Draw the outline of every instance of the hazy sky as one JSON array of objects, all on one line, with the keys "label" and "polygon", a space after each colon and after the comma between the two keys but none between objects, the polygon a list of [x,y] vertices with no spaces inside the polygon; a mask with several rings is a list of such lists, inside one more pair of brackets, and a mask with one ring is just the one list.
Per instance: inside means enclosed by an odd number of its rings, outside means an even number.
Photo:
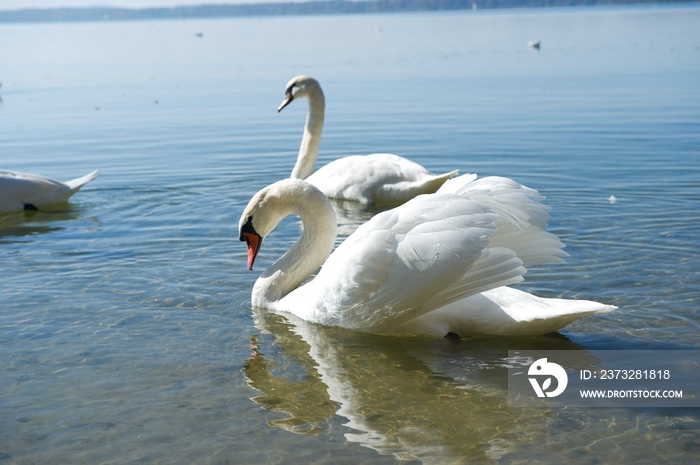
[{"label": "hazy sky", "polygon": [[0,10],[9,10],[31,8],[83,7],[100,6],[107,6],[131,8],[169,7],[185,5],[208,4],[219,4],[226,3],[230,4],[251,3],[259,3],[283,1],[294,1],[292,0],[0,0]]}]

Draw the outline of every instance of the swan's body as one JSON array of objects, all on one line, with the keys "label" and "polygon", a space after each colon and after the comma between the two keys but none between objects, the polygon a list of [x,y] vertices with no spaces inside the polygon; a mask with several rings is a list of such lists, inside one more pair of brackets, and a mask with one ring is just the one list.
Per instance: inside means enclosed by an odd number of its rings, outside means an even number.
[{"label": "swan's body", "polygon": [[401,204],[420,194],[433,193],[448,179],[456,175],[459,171],[454,171],[440,175],[434,175],[420,165],[400,156],[382,153],[363,156],[349,156],[334,161],[315,171],[325,114],[325,99],[322,89],[316,80],[307,76],[296,76],[287,85],[285,98],[278,110],[279,112],[293,100],[304,97],[308,99],[309,108],[303,136],[297,160],[290,177],[306,180],[318,188],[329,198],[358,201],[367,204]]},{"label": "swan's body", "polygon": [[[251,270],[263,239],[287,214],[298,213],[303,223],[303,236],[293,247],[262,274],[253,287],[252,305],[276,311],[292,313],[307,321],[369,332],[406,332],[437,335],[476,333],[501,334],[541,334],[557,330],[579,317],[615,308],[594,302],[539,298],[504,286],[521,281],[525,263],[561,261],[563,245],[556,236],[544,231],[549,215],[537,192],[504,178],[486,178],[474,182],[470,175],[459,177],[442,192],[417,197],[399,207],[378,214],[351,234],[331,255],[336,233],[335,213],[326,196],[308,182],[288,178],[265,188],[251,199],[240,220],[240,239],[248,244],[248,265]],[[322,264],[321,269],[313,280],[299,287]]]},{"label": "swan's body", "polygon": [[98,170],[81,177],[64,183],[43,176],[21,172],[0,170],[0,213],[7,213],[27,209],[34,210],[41,207],[61,204],[65,202],[84,185],[98,176]]}]

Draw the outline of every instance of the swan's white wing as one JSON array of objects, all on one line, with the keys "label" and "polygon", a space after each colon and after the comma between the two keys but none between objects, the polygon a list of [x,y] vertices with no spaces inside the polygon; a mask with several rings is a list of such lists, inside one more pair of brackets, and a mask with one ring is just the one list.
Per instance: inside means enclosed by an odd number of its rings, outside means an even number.
[{"label": "swan's white wing", "polygon": [[542,203],[545,198],[535,190],[522,185],[511,179],[500,177],[488,177],[476,180],[474,175],[465,175],[447,181],[438,192],[463,195],[488,205],[499,217],[496,222],[497,230],[488,247],[507,247],[514,251],[526,266],[538,263],[551,262],[563,262],[562,258],[569,255],[562,250],[565,246],[556,235],[546,232],[550,207]]},{"label": "swan's white wing", "polygon": [[332,254],[312,281],[291,293],[280,302],[280,307],[310,321],[367,331],[384,331],[402,321],[415,317],[436,307],[477,292],[519,281],[524,270],[519,261],[510,250],[501,248],[484,250],[495,230],[494,221],[498,218],[486,205],[458,195],[432,195],[418,197],[398,208],[381,213],[362,226]]},{"label": "swan's white wing", "polygon": [[392,204],[402,203],[420,194],[435,192],[446,180],[456,175],[456,171],[435,176],[422,166],[407,159],[393,154],[373,154],[365,156],[350,156],[338,159],[324,166],[310,176],[306,180],[317,187],[330,198],[347,199],[369,204],[375,203]]},{"label": "swan's white wing", "polygon": [[22,193],[32,193],[35,189],[52,190],[62,189],[67,187],[65,183],[46,177],[39,175],[14,171],[4,170],[0,170],[0,179],[3,189],[12,189],[17,192]]},{"label": "swan's white wing", "polygon": [[48,205],[63,203],[83,185],[96,177],[98,173],[97,171],[65,183],[39,175],[14,171],[0,170],[0,212],[21,211],[27,203],[38,207]]},{"label": "swan's white wing", "polygon": [[533,225],[546,230],[547,222],[550,218],[549,212],[550,208],[541,202],[546,199],[536,191],[509,178],[494,176],[477,179],[474,174],[462,176],[449,180],[440,188],[439,193],[450,193],[462,195],[482,202],[486,204],[501,217],[502,221],[507,221],[523,229]]}]

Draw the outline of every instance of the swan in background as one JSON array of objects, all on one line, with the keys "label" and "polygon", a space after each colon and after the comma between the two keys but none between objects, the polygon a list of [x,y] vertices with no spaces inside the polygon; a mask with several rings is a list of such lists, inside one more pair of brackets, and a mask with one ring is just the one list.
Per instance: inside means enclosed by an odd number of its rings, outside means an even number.
[{"label": "swan in background", "polygon": [[407,159],[393,154],[373,154],[365,156],[349,156],[334,161],[315,171],[325,112],[325,97],[319,84],[314,78],[302,75],[294,78],[287,84],[284,100],[277,110],[280,111],[295,99],[307,97],[309,107],[304,132],[297,160],[291,174],[291,178],[305,179],[331,198],[357,201],[366,204],[385,204],[394,205],[403,203],[420,194],[433,193],[448,179],[456,175],[459,171],[454,171],[440,175],[434,175],[422,166]]},{"label": "swan in background", "polygon": [[[378,214],[361,226],[331,253],[336,235],[336,217],[328,198],[310,183],[297,179],[282,180],[259,191],[245,208],[239,223],[239,238],[248,246],[248,268],[252,269],[263,240],[286,215],[298,213],[303,224],[302,237],[286,253],[261,274],[252,289],[252,306],[291,314],[310,322],[368,332],[406,332],[441,336],[474,333],[510,335],[533,335],[556,331],[577,318],[594,313],[612,311],[615,307],[592,302],[540,298],[505,286],[522,281],[526,263],[561,261],[563,245],[556,236],[544,231],[549,215],[537,192],[506,178],[486,178],[474,182],[474,175],[464,175],[447,185],[443,192],[419,196],[396,208]],[[323,264],[315,278],[300,287],[298,286]]]},{"label": "swan in background", "polygon": [[0,170],[0,213],[5,213],[26,210],[36,210],[41,207],[60,204],[64,203],[84,185],[98,176],[98,171],[96,170],[82,177],[68,181],[64,183],[40,175],[4,170]]}]

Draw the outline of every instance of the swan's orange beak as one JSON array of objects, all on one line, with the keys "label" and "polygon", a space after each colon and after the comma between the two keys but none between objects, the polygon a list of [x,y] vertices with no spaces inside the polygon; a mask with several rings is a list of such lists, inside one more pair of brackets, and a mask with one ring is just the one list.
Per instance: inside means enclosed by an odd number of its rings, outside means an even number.
[{"label": "swan's orange beak", "polygon": [[259,252],[261,246],[262,240],[260,236],[254,233],[242,233],[241,235],[244,239],[247,245],[248,251],[248,269],[252,271],[254,262]]},{"label": "swan's orange beak", "polygon": [[246,242],[248,250],[248,269],[252,270],[254,262],[259,252],[263,238],[256,232],[252,222],[254,217],[249,216],[245,224],[242,225],[240,229],[239,240]]},{"label": "swan's orange beak", "polygon": [[285,97],[281,104],[278,108],[278,112],[279,112],[290,103],[292,102],[294,98],[291,92],[292,91],[287,90],[285,94]]}]

